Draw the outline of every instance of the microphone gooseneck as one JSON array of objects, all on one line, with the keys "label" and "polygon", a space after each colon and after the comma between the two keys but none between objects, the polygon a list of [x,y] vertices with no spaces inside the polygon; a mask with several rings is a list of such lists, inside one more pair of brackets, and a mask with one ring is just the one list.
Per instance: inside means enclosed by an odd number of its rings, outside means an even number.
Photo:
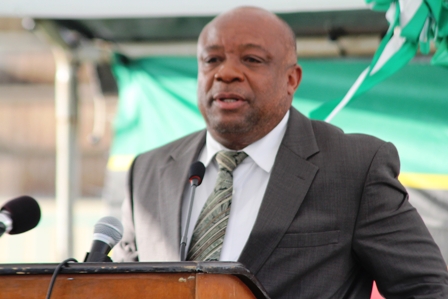
[{"label": "microphone gooseneck", "polygon": [[186,254],[187,234],[188,232],[192,209],[194,198],[195,191],[196,187],[201,184],[205,173],[205,167],[203,163],[199,161],[195,161],[190,167],[189,173],[190,191],[188,206],[188,212],[186,222],[181,239],[180,247],[179,252],[180,260],[185,262]]}]

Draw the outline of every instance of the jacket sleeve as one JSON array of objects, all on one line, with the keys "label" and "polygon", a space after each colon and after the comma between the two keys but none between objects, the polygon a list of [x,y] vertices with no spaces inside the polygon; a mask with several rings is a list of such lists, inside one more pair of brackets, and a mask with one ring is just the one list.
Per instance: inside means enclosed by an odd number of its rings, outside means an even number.
[{"label": "jacket sleeve", "polygon": [[418,213],[408,200],[407,192],[397,179],[399,172],[399,158],[395,147],[390,143],[386,143],[379,148],[371,162],[366,178],[354,234],[353,243],[354,254],[377,283],[379,291],[387,298],[448,298],[448,276],[446,265],[438,248]]}]

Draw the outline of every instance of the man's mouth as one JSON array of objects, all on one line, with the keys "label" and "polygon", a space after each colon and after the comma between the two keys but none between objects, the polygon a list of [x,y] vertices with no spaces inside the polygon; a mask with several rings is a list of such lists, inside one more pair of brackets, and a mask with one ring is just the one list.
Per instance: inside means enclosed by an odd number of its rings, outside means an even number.
[{"label": "man's mouth", "polygon": [[214,93],[213,99],[216,100],[224,102],[228,102],[243,101],[245,100],[244,97],[236,93],[230,92],[220,92],[215,94]]},{"label": "man's mouth", "polygon": [[238,99],[232,98],[222,98],[217,100],[219,100],[220,101],[227,102],[231,103],[229,102],[234,102],[238,101]]},{"label": "man's mouth", "polygon": [[220,109],[225,110],[235,110],[239,109],[247,103],[245,99],[242,97],[236,94],[225,93],[222,93],[218,94],[213,97],[215,105],[217,105]]}]

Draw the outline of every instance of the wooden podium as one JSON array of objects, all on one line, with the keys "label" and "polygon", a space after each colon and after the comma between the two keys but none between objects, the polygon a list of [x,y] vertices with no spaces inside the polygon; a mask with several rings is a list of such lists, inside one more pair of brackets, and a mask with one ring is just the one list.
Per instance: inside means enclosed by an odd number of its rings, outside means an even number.
[{"label": "wooden podium", "polygon": [[[55,282],[51,298],[64,299],[100,299],[125,299],[138,298],[167,299],[229,299],[233,298],[246,299],[270,299],[256,278],[241,264],[230,262],[183,262],[149,263],[137,262],[139,263],[69,263],[67,267],[62,268]],[[45,299],[52,275],[58,264],[0,264],[0,297],[17,299],[28,298]]]}]

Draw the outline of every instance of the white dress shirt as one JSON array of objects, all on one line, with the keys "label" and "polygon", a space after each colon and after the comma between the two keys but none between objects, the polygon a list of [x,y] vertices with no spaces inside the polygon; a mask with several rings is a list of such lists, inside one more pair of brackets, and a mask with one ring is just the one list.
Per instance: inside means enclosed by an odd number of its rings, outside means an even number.
[{"label": "white dress shirt", "polygon": [[[220,258],[221,261],[237,261],[248,239],[257,217],[277,153],[286,130],[289,114],[289,110],[279,124],[269,133],[261,139],[243,149],[248,155],[242,162],[233,172],[233,193],[230,214]],[[217,179],[218,167],[217,163],[214,157],[216,153],[222,150],[229,150],[216,141],[207,131],[206,139],[206,143],[199,156],[198,160],[205,164],[206,170],[202,184],[196,188],[189,228],[187,234],[187,251],[193,232],[194,228],[200,213],[208,197],[212,192]],[[184,230],[187,216],[188,202],[189,191],[183,195],[182,219],[182,231]]]}]

